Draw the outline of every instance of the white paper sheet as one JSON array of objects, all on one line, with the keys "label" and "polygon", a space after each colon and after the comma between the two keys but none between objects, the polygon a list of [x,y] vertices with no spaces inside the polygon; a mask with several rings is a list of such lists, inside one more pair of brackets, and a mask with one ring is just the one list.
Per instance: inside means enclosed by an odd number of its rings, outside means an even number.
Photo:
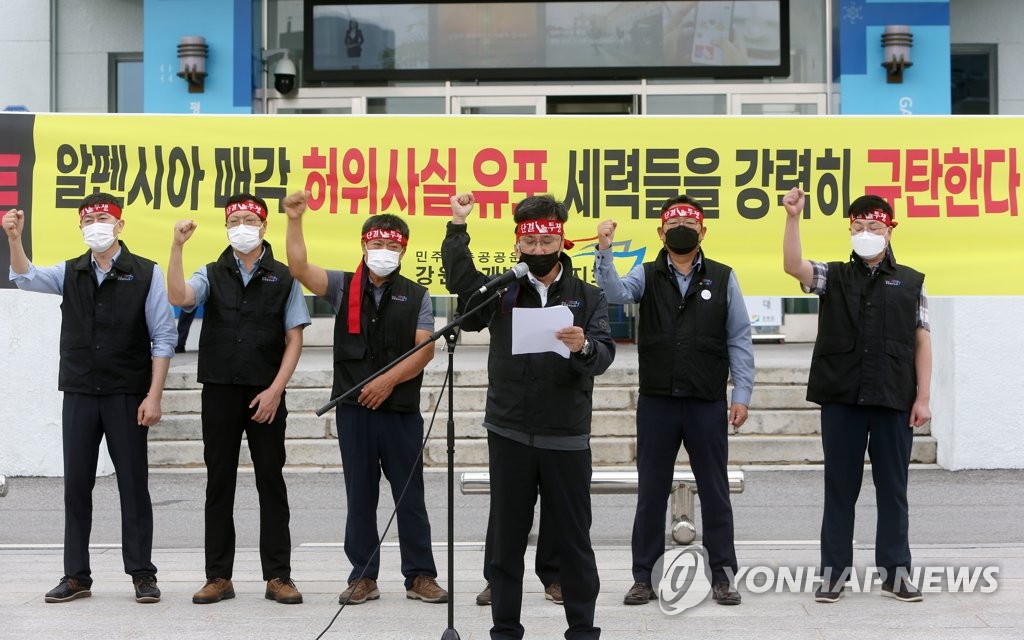
[{"label": "white paper sheet", "polygon": [[569,359],[570,352],[567,346],[555,337],[555,332],[573,325],[573,316],[568,307],[559,305],[543,308],[513,308],[512,354],[553,352]]}]

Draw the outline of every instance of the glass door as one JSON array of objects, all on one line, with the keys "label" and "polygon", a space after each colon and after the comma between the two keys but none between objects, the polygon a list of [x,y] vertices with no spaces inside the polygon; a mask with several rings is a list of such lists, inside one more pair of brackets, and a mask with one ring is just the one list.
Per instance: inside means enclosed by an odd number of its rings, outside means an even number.
[{"label": "glass door", "polygon": [[769,94],[735,93],[730,98],[730,114],[735,115],[822,115],[827,113],[825,94]]}]

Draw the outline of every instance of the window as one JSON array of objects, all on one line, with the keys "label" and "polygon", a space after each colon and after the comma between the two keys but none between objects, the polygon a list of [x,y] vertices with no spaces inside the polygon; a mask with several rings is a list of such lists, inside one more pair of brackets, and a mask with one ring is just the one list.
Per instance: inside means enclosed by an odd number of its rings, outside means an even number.
[{"label": "window", "polygon": [[996,96],[996,45],[960,45],[954,44],[951,48],[951,113],[958,115],[979,115],[994,114],[998,112]]},{"label": "window", "polygon": [[108,113],[140,113],[144,112],[143,91],[143,54],[139,52],[110,52],[108,56]]}]

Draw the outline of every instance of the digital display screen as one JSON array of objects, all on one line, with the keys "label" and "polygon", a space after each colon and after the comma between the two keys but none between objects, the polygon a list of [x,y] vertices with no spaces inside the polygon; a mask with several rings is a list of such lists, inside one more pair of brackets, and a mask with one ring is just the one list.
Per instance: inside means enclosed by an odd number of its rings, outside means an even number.
[{"label": "digital display screen", "polygon": [[508,79],[592,77],[619,78],[654,76],[707,77],[756,77],[788,75],[788,0],[710,0],[667,2],[537,2],[341,3],[313,0],[307,3],[305,73],[307,80],[434,79]]}]

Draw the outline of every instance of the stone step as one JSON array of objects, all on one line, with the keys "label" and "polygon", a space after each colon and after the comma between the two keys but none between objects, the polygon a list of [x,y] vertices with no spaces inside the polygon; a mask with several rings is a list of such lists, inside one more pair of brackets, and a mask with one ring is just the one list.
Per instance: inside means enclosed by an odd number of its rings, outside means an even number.
[{"label": "stone step", "polygon": [[[755,374],[755,385],[806,385],[808,374],[807,367],[758,367]],[[329,389],[332,385],[332,373],[330,369],[300,369],[295,371],[288,385],[289,390],[305,388],[324,388]],[[635,387],[639,378],[636,366],[612,366],[606,373],[594,379],[597,387],[616,386]],[[456,368],[454,382],[456,387],[487,387],[487,370],[482,368],[460,369]],[[169,372],[165,386],[165,390],[188,389],[199,388],[195,370],[191,368],[185,370],[173,370]],[[445,371],[431,367],[425,370],[423,387],[440,387],[444,381]]]},{"label": "stone step", "polygon": [[[820,437],[813,435],[776,436],[754,435],[738,435],[729,439],[729,464],[734,465],[767,464],[820,464],[823,460]],[[293,439],[286,440],[288,465],[298,467],[340,467],[340,453],[336,438]],[[201,440],[183,440],[171,441],[152,439],[149,444],[149,464],[154,467],[203,467],[203,446]],[[593,461],[595,465],[635,466],[635,439],[631,437],[605,437],[592,440]],[[485,466],[488,461],[486,441],[482,438],[461,438],[456,441],[455,462],[459,465]],[[912,449],[912,463],[936,463],[936,441],[931,435],[919,435],[914,438]],[[447,463],[445,440],[432,438],[428,441],[423,460],[427,466],[442,466]],[[251,464],[247,444],[243,440],[239,463]],[[687,460],[685,450],[680,450],[678,464],[686,464]]]},{"label": "stone step", "polygon": [[[783,409],[779,410],[756,410],[751,412],[747,421],[738,432],[737,436],[782,436],[815,435],[820,433],[819,411]],[[330,412],[319,418],[312,412],[290,411],[286,435],[289,440],[300,439],[337,438],[337,430],[334,413]],[[149,436],[151,440],[171,441],[176,440],[202,440],[201,417],[196,413],[165,414],[159,424],[152,428]],[[592,422],[592,435],[595,440],[611,437],[635,436],[635,415],[634,411],[612,410],[594,410]],[[484,413],[480,411],[457,411],[454,415],[456,437],[470,439],[487,437],[483,427]],[[438,417],[430,434],[431,439],[445,438],[447,415],[443,410],[438,413]],[[430,414],[424,414],[425,428],[430,426]],[[926,427],[918,431],[918,435],[931,435]]]},{"label": "stone step", "polygon": [[[751,410],[795,409],[810,410],[817,409],[817,405],[806,401],[804,386],[762,384],[757,386],[751,404]],[[595,410],[635,410],[638,392],[635,386],[595,386],[593,404]],[[313,412],[331,399],[329,388],[291,388],[287,391],[286,399],[289,410],[292,414],[303,411]],[[201,389],[166,389],[163,398],[162,409],[165,414],[199,413],[201,405]],[[485,407],[487,387],[456,387],[454,394],[454,411],[478,411]],[[442,389],[424,386],[421,395],[421,411],[427,413],[432,412]],[[442,402],[441,411],[447,411],[447,399]]]}]

